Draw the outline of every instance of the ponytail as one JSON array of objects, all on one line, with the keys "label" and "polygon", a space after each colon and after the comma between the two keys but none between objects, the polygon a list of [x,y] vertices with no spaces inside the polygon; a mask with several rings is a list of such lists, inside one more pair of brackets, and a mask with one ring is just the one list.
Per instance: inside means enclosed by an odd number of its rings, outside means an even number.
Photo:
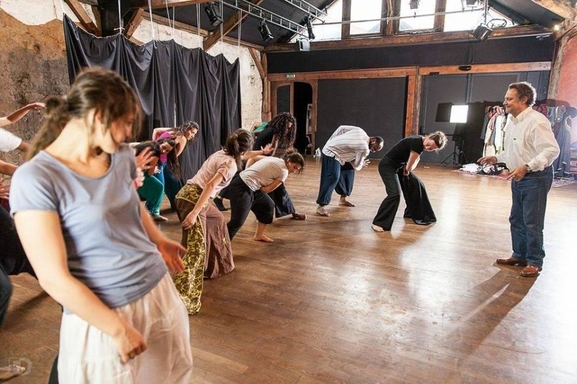
[{"label": "ponytail", "polygon": [[239,169],[241,165],[241,158],[243,154],[252,148],[253,143],[253,139],[251,134],[247,130],[240,128],[233,132],[228,138],[223,149],[226,153],[234,158],[236,162]]},{"label": "ponytail", "polygon": [[69,120],[68,105],[66,100],[64,97],[56,96],[52,96],[46,101],[45,106],[44,121],[39,131],[35,137],[31,145],[31,148],[27,155],[28,160],[32,158],[42,150],[55,141],[66,124]]}]

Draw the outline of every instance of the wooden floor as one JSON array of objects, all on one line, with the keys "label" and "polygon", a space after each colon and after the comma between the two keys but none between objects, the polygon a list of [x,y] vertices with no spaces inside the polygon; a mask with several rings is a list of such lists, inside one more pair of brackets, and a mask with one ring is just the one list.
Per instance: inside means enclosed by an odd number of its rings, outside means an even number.
[{"label": "wooden floor", "polygon": [[[547,255],[541,276],[536,279],[519,278],[519,268],[496,266],[493,260],[510,255],[508,220],[510,201],[509,181],[492,177],[462,174],[448,167],[420,165],[416,172],[425,183],[439,222],[428,227],[415,225],[401,217],[401,208],[391,233],[377,234],[369,226],[385,193],[377,171],[377,160],[358,174],[351,200],[358,205],[354,208],[337,207],[336,194],[329,208],[332,217],[326,218],[314,215],[320,168],[311,157],[303,174],[289,176],[287,187],[299,211],[310,216],[304,223],[286,218],[278,219],[266,233],[276,240],[273,245],[252,241],[255,220],[252,214],[233,242],[236,266],[235,272],[215,280],[205,281],[202,312],[190,318],[195,370],[193,383],[577,383],[577,303],[573,296],[577,290],[575,239],[577,235],[577,184],[554,189],[550,191],[545,234]],[[10,383],[45,383],[58,346],[60,308],[28,275],[13,278],[15,290],[5,326],[0,332],[0,366],[17,359],[30,366],[30,374]],[[161,227],[172,237],[179,240],[180,233],[175,214],[168,214],[172,222]]]}]

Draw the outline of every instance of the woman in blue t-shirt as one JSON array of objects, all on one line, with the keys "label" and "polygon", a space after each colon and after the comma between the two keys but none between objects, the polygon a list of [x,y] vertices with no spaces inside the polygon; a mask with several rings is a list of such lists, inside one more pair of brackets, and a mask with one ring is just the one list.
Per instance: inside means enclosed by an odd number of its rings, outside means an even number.
[{"label": "woman in blue t-shirt", "polygon": [[420,159],[420,154],[424,151],[441,150],[446,144],[447,140],[445,134],[441,130],[424,136],[417,135],[404,138],[386,153],[379,163],[379,173],[385,185],[387,195],[381,204],[372,224],[372,229],[377,232],[390,231],[400,202],[401,189],[407,205],[404,217],[410,217],[418,225],[428,225],[437,220],[428,199],[424,185],[412,172],[416,167]]},{"label": "woman in blue t-shirt", "polygon": [[169,275],[184,268],[179,254],[184,248],[161,233],[138,200],[134,184],[137,173],[133,150],[123,143],[135,133],[134,128],[140,126],[140,106],[136,94],[122,78],[113,72],[99,69],[88,69],[78,76],[65,97],[51,97],[47,102],[44,122],[30,153],[31,159],[16,170],[12,180],[10,202],[18,234],[42,287],[64,307],[60,336],[58,366],[59,381],[63,383],[97,382],[102,383],[189,383],[192,363],[187,314]]}]

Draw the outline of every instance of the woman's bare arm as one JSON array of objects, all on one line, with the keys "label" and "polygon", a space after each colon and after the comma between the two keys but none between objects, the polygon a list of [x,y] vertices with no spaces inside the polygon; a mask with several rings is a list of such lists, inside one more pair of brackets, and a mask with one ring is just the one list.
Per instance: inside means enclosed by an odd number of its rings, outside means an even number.
[{"label": "woman's bare arm", "polygon": [[141,354],[146,348],[146,344],[141,334],[109,308],[85,285],[71,275],[67,262],[67,257],[64,240],[60,225],[60,220],[56,212],[44,211],[23,211],[15,214],[15,224],[24,249],[37,275],[39,283],[46,292],[66,308],[106,334],[112,337],[123,362],[129,361],[129,354]]}]

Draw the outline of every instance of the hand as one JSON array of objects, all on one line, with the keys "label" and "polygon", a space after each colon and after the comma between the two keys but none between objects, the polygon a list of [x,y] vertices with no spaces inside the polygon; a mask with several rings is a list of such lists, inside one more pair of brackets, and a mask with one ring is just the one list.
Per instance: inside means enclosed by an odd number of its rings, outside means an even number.
[{"label": "hand", "polygon": [[194,210],[188,214],[182,222],[181,225],[184,229],[188,230],[192,228],[192,227],[196,222],[198,217],[198,213],[194,213]]},{"label": "hand", "polygon": [[274,150],[274,149],[271,142],[264,147],[261,147],[262,153],[265,154],[269,154],[273,152]]},{"label": "hand", "polygon": [[142,335],[124,319],[120,318],[120,320],[122,327],[118,335],[112,336],[122,362],[125,363],[139,355],[147,349],[146,343]]},{"label": "hand", "polygon": [[183,271],[184,267],[183,260],[182,262],[181,254],[185,254],[186,250],[182,245],[177,242],[167,238],[163,238],[158,244],[157,242],[157,247],[163,258],[171,274],[179,273]]},{"label": "hand", "polygon": [[143,170],[147,170],[150,168],[149,163],[154,155],[151,148],[149,147],[141,151],[139,155],[137,156],[136,157],[136,166],[141,169]]},{"label": "hand", "polygon": [[33,110],[39,110],[45,108],[45,103],[39,102],[35,102],[27,105],[27,107],[28,107]]},{"label": "hand", "polygon": [[145,177],[141,169],[139,168],[137,168],[137,176],[134,180],[135,187],[138,189],[139,188],[143,185]]},{"label": "hand", "polygon": [[497,158],[494,156],[484,156],[486,157],[482,157],[477,160],[477,163],[483,165],[489,165],[497,163]]},{"label": "hand", "polygon": [[370,160],[369,159],[365,159],[363,163],[363,167],[367,167],[370,163]]},{"label": "hand", "polygon": [[4,185],[0,184],[0,198],[5,199],[9,199],[9,197],[10,185]]},{"label": "hand", "polygon": [[524,177],[527,173],[527,168],[523,165],[516,168],[510,173],[507,175],[506,179],[508,180],[513,179],[517,181],[519,181],[524,178]]}]

